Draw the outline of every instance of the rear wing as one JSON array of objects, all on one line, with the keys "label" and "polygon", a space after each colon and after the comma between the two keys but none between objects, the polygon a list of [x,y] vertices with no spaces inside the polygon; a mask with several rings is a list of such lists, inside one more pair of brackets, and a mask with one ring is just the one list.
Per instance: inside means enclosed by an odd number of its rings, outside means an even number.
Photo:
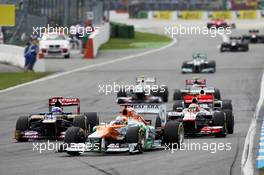
[{"label": "rear wing", "polygon": [[49,111],[51,112],[53,106],[54,106],[58,103],[60,103],[61,107],[73,106],[77,106],[77,114],[80,114],[80,102],[79,98],[69,98],[57,97],[53,97],[49,99]]},{"label": "rear wing", "polygon": [[231,40],[241,40],[243,38],[239,36],[233,36],[228,38]]},{"label": "rear wing", "polygon": [[189,95],[191,94],[187,94],[183,96],[184,103],[188,104],[193,103],[194,99],[198,100],[197,101],[197,103],[213,103],[214,101],[214,95],[212,94],[207,94],[203,95],[201,94],[197,94]]},{"label": "rear wing", "polygon": [[188,85],[192,85],[197,84],[198,85],[202,85],[206,86],[206,80],[204,79],[189,79],[185,80],[185,85],[187,86]]},{"label": "rear wing", "polygon": [[207,54],[205,53],[193,53],[192,56],[193,59],[200,58],[207,59]]},{"label": "rear wing", "polygon": [[251,29],[253,30],[250,30],[247,32],[252,33],[259,33],[259,30],[255,29]]}]

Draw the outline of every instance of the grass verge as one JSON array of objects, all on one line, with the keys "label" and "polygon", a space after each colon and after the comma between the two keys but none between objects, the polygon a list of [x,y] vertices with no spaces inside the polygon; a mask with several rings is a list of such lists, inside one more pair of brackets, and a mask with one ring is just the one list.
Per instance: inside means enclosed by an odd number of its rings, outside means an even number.
[{"label": "grass verge", "polygon": [[135,38],[131,39],[119,38],[112,38],[105,44],[99,49],[102,50],[108,50],[125,49],[129,49],[148,48],[158,48],[168,44],[172,39],[166,36],[157,34],[147,33],[139,32],[135,32]]},{"label": "grass verge", "polygon": [[259,175],[264,175],[264,168],[260,168],[259,171]]},{"label": "grass verge", "polygon": [[3,72],[1,73],[0,74],[0,90],[20,84],[38,79],[48,75],[50,73],[38,73],[20,72]]}]

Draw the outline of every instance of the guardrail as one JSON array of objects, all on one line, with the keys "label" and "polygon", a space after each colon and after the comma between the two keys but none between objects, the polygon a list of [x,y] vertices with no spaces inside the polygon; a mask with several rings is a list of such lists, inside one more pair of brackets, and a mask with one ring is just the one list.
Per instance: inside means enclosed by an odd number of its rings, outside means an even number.
[{"label": "guardrail", "polygon": [[[22,68],[24,68],[25,61],[24,54],[24,48],[19,46],[12,45],[0,44],[0,62],[8,63],[9,64]],[[34,67],[34,71],[39,72],[44,72],[45,70],[45,60],[43,59],[37,59],[36,63]]]}]

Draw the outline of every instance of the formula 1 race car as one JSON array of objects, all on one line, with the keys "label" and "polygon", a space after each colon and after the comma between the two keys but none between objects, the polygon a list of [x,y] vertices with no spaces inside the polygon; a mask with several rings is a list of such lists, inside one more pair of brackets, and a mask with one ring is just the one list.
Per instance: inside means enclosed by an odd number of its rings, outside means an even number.
[{"label": "formula 1 race car", "polygon": [[193,54],[193,59],[188,61],[184,61],[181,68],[182,73],[214,73],[216,70],[216,65],[215,61],[212,60],[210,61],[207,60],[207,55],[203,53],[197,53]]},{"label": "formula 1 race car", "polygon": [[244,41],[250,43],[264,43],[264,35],[259,35],[258,32],[259,34],[259,30],[255,30],[256,29],[252,30],[249,30],[249,34],[247,35],[243,35],[242,37],[242,41]]},{"label": "formula 1 race car", "polygon": [[209,29],[214,27],[215,28],[221,28],[219,27],[225,28],[229,27],[232,28],[236,28],[236,25],[233,23],[227,22],[222,19],[215,19],[207,23],[207,28]]},{"label": "formula 1 race car", "polygon": [[118,104],[131,103],[155,103],[168,102],[169,91],[167,86],[163,85],[159,87],[156,83],[156,78],[149,77],[149,78],[142,77],[138,77],[136,80],[136,85],[134,86],[130,86],[127,88],[121,88],[119,92],[117,94],[117,100],[116,100]]},{"label": "formula 1 race car", "polygon": [[185,80],[185,89],[180,90],[175,88],[173,96],[173,100],[183,100],[186,96],[187,95],[194,95],[205,94],[209,94],[213,95],[213,96],[215,100],[221,100],[221,94],[219,89],[217,88],[211,87],[207,87],[206,85],[206,81],[207,80],[203,79],[193,78],[195,79],[191,79]]},{"label": "formula 1 race car", "polygon": [[[77,126],[83,129],[86,133],[91,132],[91,128],[93,128],[99,122],[96,113],[88,113],[80,114],[80,100],[77,98],[72,98],[54,97],[49,100],[49,112],[44,113],[32,114],[28,116],[23,116],[19,117],[16,123],[15,138],[18,142],[24,142],[30,139],[58,139],[62,140],[64,138],[67,128],[73,126]],[[77,111],[73,113],[63,112],[62,108],[70,106],[77,106]]]},{"label": "formula 1 race car", "polygon": [[[166,121],[166,110],[163,105],[155,104],[135,104],[133,105],[125,106],[119,115],[115,119],[109,123],[104,123],[93,128],[93,133],[86,137],[85,136],[84,130],[79,127],[70,127],[66,132],[64,141],[67,146],[65,150],[69,155],[78,155],[84,152],[128,152],[132,154],[135,153],[142,153],[146,150],[163,148],[165,144],[173,146],[178,146],[183,142],[184,138],[184,132],[182,124],[176,121]],[[141,116],[144,114],[151,114],[157,116],[158,114],[158,119],[155,125],[155,127],[151,125],[151,120],[146,120]]]},{"label": "formula 1 race car", "polygon": [[229,41],[227,42],[223,42],[220,47],[220,52],[231,51],[248,51],[249,49],[249,44],[247,42],[243,41],[241,37],[230,37]]},{"label": "formula 1 race car", "polygon": [[193,97],[193,99],[186,99],[182,101],[176,101],[174,105],[174,109],[172,112],[168,112],[168,120],[175,120],[183,123],[184,129],[186,135],[206,135],[218,137],[224,137],[228,134],[232,134],[234,130],[234,116],[232,110],[232,105],[231,100],[214,101],[212,95],[198,95]]}]

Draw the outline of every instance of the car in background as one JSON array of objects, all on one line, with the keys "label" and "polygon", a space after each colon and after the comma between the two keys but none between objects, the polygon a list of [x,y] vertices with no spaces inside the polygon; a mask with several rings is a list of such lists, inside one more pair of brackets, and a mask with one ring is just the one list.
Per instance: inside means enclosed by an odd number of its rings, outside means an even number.
[{"label": "car in background", "polygon": [[[98,122],[96,113],[88,113],[80,114],[80,100],[77,98],[72,98],[54,97],[49,99],[49,111],[44,113],[39,113],[33,114],[26,116],[20,116],[16,123],[15,135],[15,139],[19,142],[25,142],[29,140],[42,139],[63,140],[66,131],[68,127],[74,126],[78,126],[84,130],[86,134],[92,131],[88,128],[94,127]],[[73,112],[53,111],[53,109],[62,109],[71,106],[78,108]]]},{"label": "car in background", "polygon": [[219,27],[225,28],[229,27],[232,28],[236,28],[236,27],[235,23],[228,22],[222,19],[215,19],[211,20],[211,21],[207,23],[207,27],[208,29],[215,28],[221,28]]},{"label": "car in background", "polygon": [[221,100],[221,94],[219,89],[214,87],[210,87],[206,85],[206,80],[204,79],[195,78],[193,79],[189,79],[185,80],[185,88],[180,90],[181,89],[176,89],[174,90],[173,99],[174,101],[179,100],[183,100],[187,95],[191,95],[191,100],[193,95],[206,94],[210,94],[214,96],[214,99],[219,100]]},{"label": "car in background", "polygon": [[216,62],[213,60],[208,60],[207,58],[207,54],[203,53],[194,53],[192,56],[192,60],[186,61],[185,60],[182,64],[181,71],[183,73],[214,73],[216,70]]},{"label": "car in background", "polygon": [[243,37],[231,37],[230,36],[229,41],[224,41],[226,42],[221,43],[220,50],[220,52],[233,51],[243,51],[245,52],[249,50],[249,46],[248,42],[243,41],[242,38]]},{"label": "car in background", "polygon": [[253,29],[254,30],[249,30],[248,33],[250,34],[244,35],[242,37],[242,41],[250,43],[264,43],[264,34],[262,35],[259,34],[259,30]]},{"label": "car in background", "polygon": [[163,85],[164,86],[160,86],[156,84],[156,78],[154,77],[145,77],[141,76],[143,77],[137,77],[136,80],[136,85],[129,89],[123,88],[121,88],[117,94],[117,98],[116,100],[118,104],[131,103],[155,103],[168,102],[169,91],[167,86]]},{"label": "car in background", "polygon": [[39,49],[41,54],[45,56],[43,57],[57,57],[70,58],[71,47],[70,43],[70,39],[66,35],[58,33],[46,33],[42,35],[42,36],[39,40]]},{"label": "car in background", "polygon": [[[168,146],[178,146],[183,143],[184,137],[184,132],[183,127],[181,123],[176,121],[166,121],[166,111],[161,105],[157,104],[130,104],[125,106],[118,116],[115,117],[115,119],[108,123],[103,123],[94,127],[93,129],[93,133],[86,137],[85,136],[84,130],[79,127],[70,127],[66,132],[64,143],[69,146],[64,150],[70,155],[78,155],[85,152],[128,152],[131,154],[138,153],[142,153],[147,150],[155,149],[159,149],[163,148],[165,143]],[[145,120],[142,113],[147,114],[151,114],[159,117],[158,122],[153,127],[151,124],[151,120]]]}]

